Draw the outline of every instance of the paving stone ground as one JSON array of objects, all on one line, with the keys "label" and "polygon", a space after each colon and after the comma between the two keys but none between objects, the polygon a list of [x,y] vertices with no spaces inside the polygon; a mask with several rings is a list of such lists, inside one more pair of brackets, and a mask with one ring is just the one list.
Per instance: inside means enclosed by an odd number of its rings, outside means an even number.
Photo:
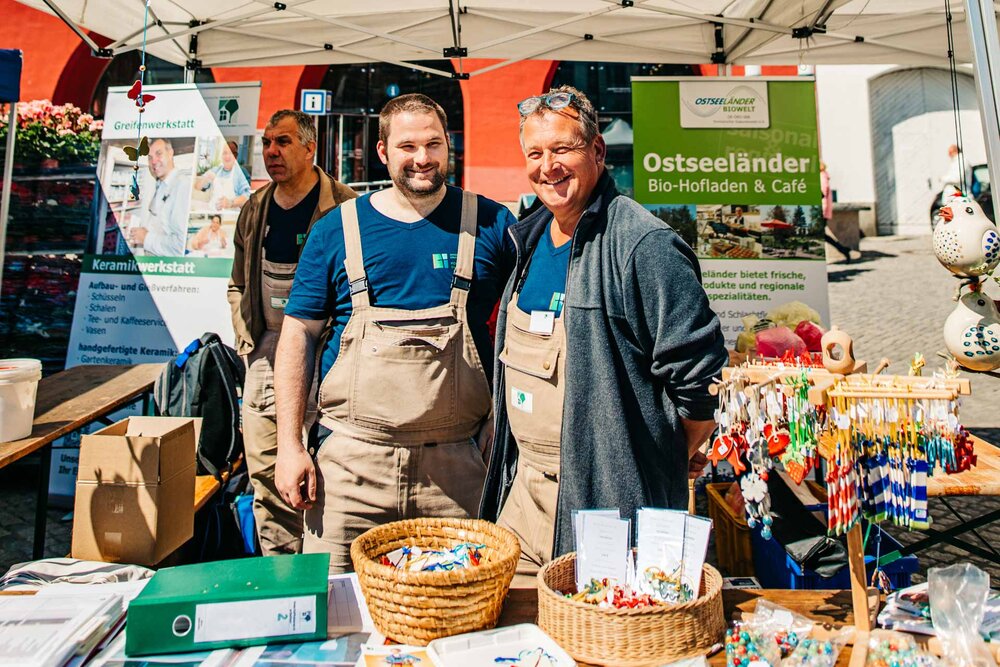
[{"label": "paving stone ground", "polygon": [[[915,350],[924,353],[929,370],[942,365],[936,353],[943,349],[942,324],[955,305],[951,299],[956,283],[932,256],[929,237],[876,237],[862,240],[862,257],[849,264],[841,262],[828,265],[831,320],[854,337],[856,356],[875,363],[884,356],[893,362],[889,372],[904,373]],[[12,564],[31,559],[37,468],[31,460],[0,471],[0,573]],[[1000,377],[973,374],[973,396],[966,400],[962,409],[963,421],[972,431],[988,441],[1000,443]],[[935,527],[944,529],[1000,508],[999,498],[956,498],[950,501],[961,517],[956,519],[942,503],[931,500],[930,507]],[[928,568],[968,560],[989,571],[992,581],[1000,583],[1000,568],[949,545],[941,545],[919,554],[920,570],[913,580],[921,581]],[[69,552],[71,525],[63,508],[48,511],[46,556],[61,556]],[[982,540],[967,534],[965,539],[1000,550],[1000,522],[979,530]],[[890,534],[905,544],[920,539],[925,535],[889,527]],[[703,497],[699,503],[700,514],[707,513]]]}]

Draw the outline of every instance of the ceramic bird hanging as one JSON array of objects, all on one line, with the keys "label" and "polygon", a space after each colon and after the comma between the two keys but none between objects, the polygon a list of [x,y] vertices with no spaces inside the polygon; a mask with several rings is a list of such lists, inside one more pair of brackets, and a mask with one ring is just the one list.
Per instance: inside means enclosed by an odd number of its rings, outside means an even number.
[{"label": "ceramic bird hanging", "polygon": [[940,209],[941,222],[936,228],[933,234],[933,248],[938,261],[951,272],[963,278],[974,278],[991,273],[1000,261],[1000,236],[996,227],[983,212],[979,204],[972,199],[961,197],[950,201],[948,205]]},{"label": "ceramic bird hanging", "polygon": [[990,371],[1000,368],[1000,314],[992,300],[977,289],[972,289],[961,296],[955,309],[946,320],[943,333],[946,347],[960,365],[972,371]]}]

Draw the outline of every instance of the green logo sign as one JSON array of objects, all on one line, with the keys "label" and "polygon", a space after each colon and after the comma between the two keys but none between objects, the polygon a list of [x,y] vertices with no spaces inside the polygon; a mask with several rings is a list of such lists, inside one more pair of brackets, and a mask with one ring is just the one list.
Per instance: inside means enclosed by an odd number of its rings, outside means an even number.
[{"label": "green logo sign", "polygon": [[220,98],[218,109],[218,122],[231,125],[237,123],[237,114],[239,107],[238,99],[234,98]]},{"label": "green logo sign", "polygon": [[560,313],[563,307],[564,302],[565,298],[565,294],[560,292],[555,292],[552,296],[549,307],[549,310]]},{"label": "green logo sign", "polygon": [[453,269],[457,262],[457,253],[434,253],[432,255],[433,269]]}]

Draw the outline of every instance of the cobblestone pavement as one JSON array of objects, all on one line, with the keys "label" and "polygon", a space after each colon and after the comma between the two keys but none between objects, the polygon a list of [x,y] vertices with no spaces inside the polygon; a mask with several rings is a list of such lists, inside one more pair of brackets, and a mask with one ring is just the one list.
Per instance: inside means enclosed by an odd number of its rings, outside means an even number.
[{"label": "cobblestone pavement", "polygon": [[[928,371],[942,364],[936,353],[944,348],[941,334],[942,324],[955,305],[951,299],[956,282],[936,261],[930,249],[930,237],[877,237],[862,240],[862,258],[850,263],[829,264],[831,319],[855,338],[855,355],[874,364],[884,356],[893,362],[889,372],[906,373],[910,356],[917,350],[925,355]],[[0,573],[12,564],[30,559],[33,530],[36,466],[30,461],[0,471]],[[973,393],[962,408],[963,420],[972,431],[990,442],[1000,442],[1000,378],[976,373],[973,377]],[[962,518],[957,518],[939,501],[929,501],[935,528],[944,529],[1000,508],[1000,498],[955,498],[950,501]],[[951,545],[940,545],[919,554],[920,570],[914,581],[920,581],[929,567],[941,566],[968,559],[990,572],[993,581],[1000,583],[1000,569]],[[46,556],[61,556],[69,552],[71,524],[66,518],[67,510],[49,510]],[[1000,548],[1000,523],[981,528],[982,541],[969,534],[964,538],[986,548]],[[925,535],[889,527],[889,532],[902,543],[912,543]],[[704,499],[699,502],[700,514],[706,514]]]}]

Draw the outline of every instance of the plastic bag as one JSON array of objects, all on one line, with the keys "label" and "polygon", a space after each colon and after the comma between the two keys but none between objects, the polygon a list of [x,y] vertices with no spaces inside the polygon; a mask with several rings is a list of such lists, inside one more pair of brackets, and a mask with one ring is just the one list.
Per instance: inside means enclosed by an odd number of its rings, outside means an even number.
[{"label": "plastic bag", "polygon": [[780,358],[788,352],[797,357],[807,352],[806,343],[789,328],[782,326],[777,326],[758,332],[756,336],[756,349],[758,354],[763,357]]},{"label": "plastic bag", "polygon": [[990,579],[987,573],[969,563],[961,563],[942,568],[930,568],[928,575],[928,587],[931,615],[935,631],[942,644],[943,663],[949,667],[994,667],[995,663],[978,632],[983,620],[986,601],[990,591]]},{"label": "plastic bag", "polygon": [[796,649],[781,663],[782,667],[834,667],[841,651],[855,632],[849,628],[843,628],[837,633],[825,640],[808,637],[802,639]]},{"label": "plastic bag", "polygon": [[934,656],[923,651],[911,635],[888,630],[875,630],[870,634],[866,665],[872,667],[942,667],[942,663]]},{"label": "plastic bag", "polygon": [[741,662],[745,659],[756,667],[776,667],[782,663],[781,659],[791,653],[812,632],[813,622],[807,618],[761,598],[757,603],[753,613],[745,614],[742,621],[734,623],[734,629],[726,632],[726,652],[728,664],[737,664],[734,660]]},{"label": "plastic bag", "polygon": [[759,599],[755,608],[753,619],[766,635],[770,635],[784,658],[796,649],[800,642],[811,634],[814,625],[813,621],[788,609],[775,604],[765,599]]},{"label": "plastic bag", "polygon": [[732,628],[726,631],[725,645],[727,664],[734,665],[745,661],[753,664],[757,667],[779,667],[781,659],[781,654],[772,636],[764,634],[761,629],[752,620],[734,621]]}]

